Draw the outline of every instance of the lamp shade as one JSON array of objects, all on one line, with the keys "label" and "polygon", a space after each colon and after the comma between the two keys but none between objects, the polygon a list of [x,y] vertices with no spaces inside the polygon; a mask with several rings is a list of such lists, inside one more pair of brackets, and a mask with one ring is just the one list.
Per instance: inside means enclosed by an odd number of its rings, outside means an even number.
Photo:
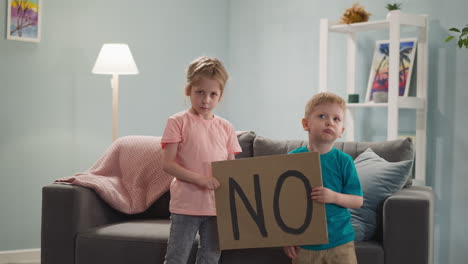
[{"label": "lamp shade", "polygon": [[132,55],[130,50],[127,44],[104,44],[101,49],[97,58],[94,66],[91,73],[98,74],[119,74],[123,75],[134,74],[138,74],[139,72]]}]

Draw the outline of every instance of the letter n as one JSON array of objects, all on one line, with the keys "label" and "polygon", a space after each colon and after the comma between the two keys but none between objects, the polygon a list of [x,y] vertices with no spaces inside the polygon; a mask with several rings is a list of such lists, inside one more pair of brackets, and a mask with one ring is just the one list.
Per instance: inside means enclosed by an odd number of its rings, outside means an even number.
[{"label": "letter n", "polygon": [[237,193],[240,198],[254,221],[257,225],[262,236],[267,237],[267,233],[265,225],[263,209],[261,196],[261,192],[259,180],[259,175],[253,175],[254,183],[255,198],[257,211],[255,211],[241,187],[233,178],[229,177],[229,194],[231,215],[231,219],[234,239],[238,241],[240,237],[239,230],[235,193]]}]

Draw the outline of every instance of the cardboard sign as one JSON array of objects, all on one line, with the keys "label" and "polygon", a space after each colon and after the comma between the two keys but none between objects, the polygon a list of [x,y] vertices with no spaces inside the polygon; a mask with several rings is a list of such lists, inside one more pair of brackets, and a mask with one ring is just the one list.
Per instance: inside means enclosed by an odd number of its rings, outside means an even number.
[{"label": "cardboard sign", "polygon": [[322,185],[319,153],[314,152],[294,154],[269,156],[217,162],[212,163],[213,176],[217,178],[222,185],[215,191],[217,214],[218,230],[221,250],[231,249],[320,244],[328,243],[325,208],[324,204],[312,201],[310,195],[312,188]]}]

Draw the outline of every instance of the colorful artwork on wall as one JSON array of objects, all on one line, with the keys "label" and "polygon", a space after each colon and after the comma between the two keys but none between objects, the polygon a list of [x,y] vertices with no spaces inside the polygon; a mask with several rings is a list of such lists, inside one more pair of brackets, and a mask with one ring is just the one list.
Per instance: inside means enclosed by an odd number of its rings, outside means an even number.
[{"label": "colorful artwork on wall", "polygon": [[39,42],[41,33],[41,15],[42,11],[41,4],[42,0],[8,0],[7,13],[8,11],[7,22],[7,39],[14,40],[33,42]]},{"label": "colorful artwork on wall", "polygon": [[[376,44],[370,73],[366,97],[366,101],[373,101],[373,94],[376,92],[388,92],[389,62],[389,40],[377,41]],[[399,53],[400,53],[399,62],[399,96],[406,96],[408,95],[411,76],[417,45],[417,39],[412,38],[410,39],[401,39]]]}]

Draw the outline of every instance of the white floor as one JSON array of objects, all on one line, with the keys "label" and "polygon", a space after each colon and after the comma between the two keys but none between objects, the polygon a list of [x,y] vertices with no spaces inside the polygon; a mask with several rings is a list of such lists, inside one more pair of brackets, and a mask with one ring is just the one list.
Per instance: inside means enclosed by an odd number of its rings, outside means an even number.
[{"label": "white floor", "polygon": [[26,249],[24,250],[0,251],[0,264],[40,264],[40,249]]},{"label": "white floor", "polygon": [[4,263],[7,264],[40,264],[40,262],[6,262],[8,263]]}]

